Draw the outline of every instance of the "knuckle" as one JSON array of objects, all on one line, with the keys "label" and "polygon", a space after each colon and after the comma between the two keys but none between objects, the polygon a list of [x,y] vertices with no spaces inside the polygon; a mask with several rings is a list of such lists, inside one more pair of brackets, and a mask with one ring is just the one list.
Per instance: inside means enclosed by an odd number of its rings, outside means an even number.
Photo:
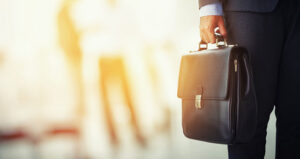
[{"label": "knuckle", "polygon": [[207,26],[202,27],[206,30],[210,30],[211,27],[207,25]]},{"label": "knuckle", "polygon": [[227,36],[227,34],[228,33],[224,32],[223,31],[222,36]]}]

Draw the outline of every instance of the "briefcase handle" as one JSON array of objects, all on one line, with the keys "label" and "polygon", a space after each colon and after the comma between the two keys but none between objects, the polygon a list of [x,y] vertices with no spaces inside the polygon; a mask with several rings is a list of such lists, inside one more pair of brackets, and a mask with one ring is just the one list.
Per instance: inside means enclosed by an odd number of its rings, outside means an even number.
[{"label": "briefcase handle", "polygon": [[[225,38],[219,33],[217,31],[219,30],[218,26],[214,31],[214,35],[216,39],[216,46],[219,48],[227,47],[227,42]],[[201,40],[198,47],[198,51],[206,50],[207,48],[207,46],[208,44],[202,40]],[[223,42],[223,44],[219,44],[219,42]],[[202,47],[203,46],[205,47]]]}]

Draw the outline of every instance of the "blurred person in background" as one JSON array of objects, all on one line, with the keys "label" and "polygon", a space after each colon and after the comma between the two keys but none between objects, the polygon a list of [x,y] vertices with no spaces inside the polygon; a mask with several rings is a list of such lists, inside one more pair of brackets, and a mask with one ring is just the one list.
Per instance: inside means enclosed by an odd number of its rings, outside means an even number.
[{"label": "blurred person in background", "polygon": [[64,0],[62,4],[62,6],[58,14],[57,21],[58,27],[58,31],[59,43],[65,55],[74,84],[74,85],[76,89],[77,97],[75,100],[77,100],[77,104],[76,111],[79,121],[80,120],[82,119],[85,113],[84,98],[84,87],[82,71],[82,51],[80,47],[80,34],[76,28],[70,14],[70,12],[72,5],[77,0]]},{"label": "blurred person in background", "polygon": [[80,38],[81,36],[74,23],[70,14],[72,5],[77,1],[75,0],[65,0],[62,2],[62,6],[58,14],[57,19],[58,35],[58,39],[60,46],[63,50],[67,63],[73,82],[74,87],[76,91],[75,96],[77,97],[73,100],[76,100],[75,114],[76,120],[75,118],[76,123],[68,123],[68,125],[64,125],[63,127],[56,125],[48,132],[49,136],[55,136],[61,134],[70,135],[75,137],[76,144],[75,155],[77,157],[83,156],[81,148],[82,144],[82,137],[81,130],[83,119],[85,115],[84,94],[84,87],[82,69],[82,51],[80,45]]},{"label": "blurred person in background", "polygon": [[249,52],[251,61],[253,66],[254,78],[258,103],[258,125],[253,140],[245,144],[234,144],[228,146],[229,159],[263,159],[265,154],[266,130],[270,114],[275,104],[275,114],[277,118],[276,149],[276,159],[300,158],[300,154],[298,151],[300,140],[300,120],[299,116],[300,110],[298,96],[300,93],[300,65],[299,61],[300,57],[300,47],[299,43],[300,37],[300,2],[296,0],[199,0],[200,10],[200,33],[201,39],[208,43],[215,43],[214,32],[215,27],[219,27],[221,34],[226,37],[229,43],[236,44],[247,48]]},{"label": "blurred person in background", "polygon": [[119,146],[119,140],[121,133],[117,131],[117,125],[113,117],[117,115],[112,115],[115,105],[110,101],[114,100],[123,99],[119,96],[116,96],[110,92],[113,90],[113,86],[119,87],[118,91],[123,97],[124,101],[124,105],[128,112],[129,118],[129,122],[132,127],[133,132],[138,142],[141,146],[145,146],[146,142],[141,130],[138,120],[136,112],[136,106],[133,101],[133,97],[131,89],[131,85],[129,83],[123,57],[112,56],[110,57],[101,57],[99,61],[99,68],[101,76],[100,79],[100,84],[101,98],[103,103],[104,109],[104,116],[105,116],[108,129],[110,136],[111,141],[114,146]]}]

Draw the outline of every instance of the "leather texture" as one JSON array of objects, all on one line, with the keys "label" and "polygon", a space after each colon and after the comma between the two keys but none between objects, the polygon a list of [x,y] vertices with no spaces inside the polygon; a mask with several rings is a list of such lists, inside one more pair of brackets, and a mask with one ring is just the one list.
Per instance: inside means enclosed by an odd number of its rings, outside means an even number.
[{"label": "leather texture", "polygon": [[224,10],[227,11],[247,11],[264,13],[273,11],[277,4],[279,0],[198,0],[199,5],[199,9],[200,8],[205,5],[220,2],[222,2]]},{"label": "leather texture", "polygon": [[[257,123],[257,108],[256,97],[254,87],[252,70],[248,56],[247,50],[244,48],[230,45],[224,48],[200,51],[182,56],[180,70],[178,88],[178,97],[182,99],[182,120],[183,132],[188,138],[210,142],[226,144],[240,143],[244,143],[251,140],[255,132]],[[195,96],[201,94],[201,109],[195,107]]]},{"label": "leather texture", "polygon": [[[197,53],[185,55],[182,58],[182,64],[181,66],[183,70],[190,70],[188,71],[183,71],[180,77],[178,97],[183,98],[188,98],[190,99],[194,97],[201,88],[205,93],[202,94],[203,99],[225,99],[227,95],[228,90],[227,85],[228,87],[229,66],[228,68],[229,62],[229,55],[230,57],[229,50],[232,48],[227,48],[225,49],[218,49],[218,51],[212,50],[204,50]],[[202,76],[198,76],[198,72],[202,74]],[[194,76],[190,73],[197,73]]]},{"label": "leather texture", "polygon": [[[230,116],[230,112],[229,110],[230,104],[228,100],[216,101],[218,100],[202,100],[204,106],[209,106],[209,108],[204,107],[199,110],[195,110],[194,104],[194,100],[190,99],[182,100],[183,109],[182,113],[183,129],[184,135],[190,138],[209,142],[220,143],[225,143],[230,142],[232,137],[231,133]],[[221,115],[216,115],[216,113],[219,114]]]}]

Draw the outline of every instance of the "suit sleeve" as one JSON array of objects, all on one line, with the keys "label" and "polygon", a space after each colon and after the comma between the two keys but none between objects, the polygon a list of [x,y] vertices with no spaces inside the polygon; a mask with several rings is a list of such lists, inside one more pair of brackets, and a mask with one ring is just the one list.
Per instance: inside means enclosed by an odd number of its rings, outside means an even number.
[{"label": "suit sleeve", "polygon": [[199,9],[203,6],[209,4],[221,2],[220,0],[198,0],[199,5]]}]

